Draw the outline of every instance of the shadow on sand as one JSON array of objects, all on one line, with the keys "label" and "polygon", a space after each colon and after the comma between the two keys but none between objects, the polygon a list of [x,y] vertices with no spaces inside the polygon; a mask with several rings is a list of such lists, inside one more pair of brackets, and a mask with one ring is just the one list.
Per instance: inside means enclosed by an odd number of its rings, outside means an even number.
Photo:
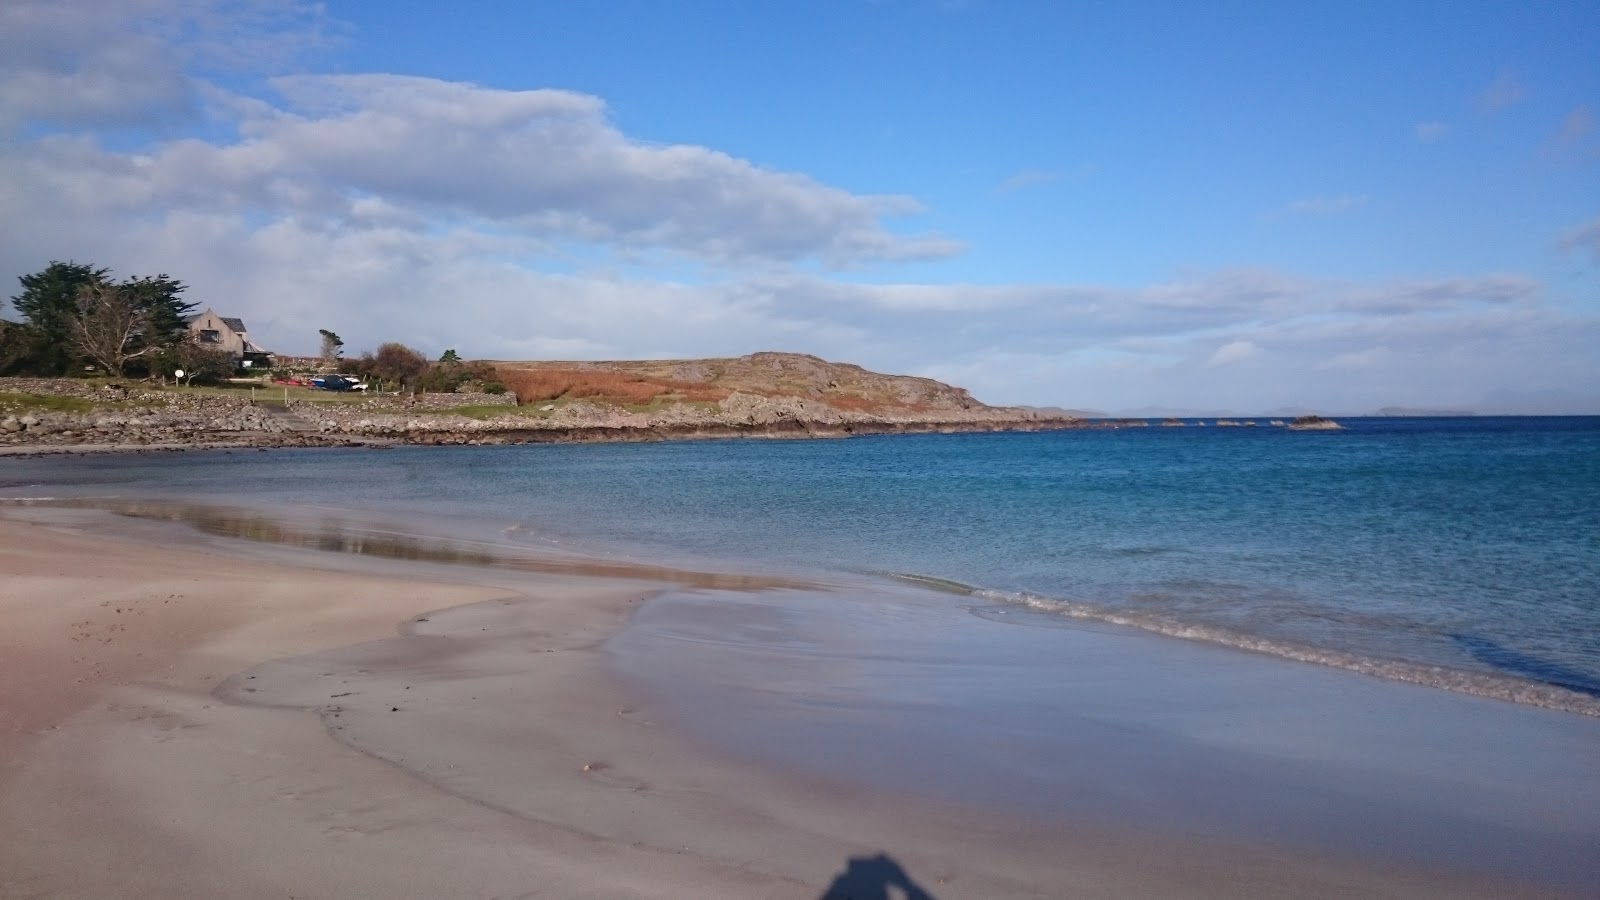
[{"label": "shadow on sand", "polygon": [[[902,897],[906,900],[938,900],[934,896],[917,884],[894,859],[882,853],[869,857],[851,857],[845,868],[834,879],[818,900],[885,900]],[[890,888],[897,888],[896,893],[891,893]]]}]

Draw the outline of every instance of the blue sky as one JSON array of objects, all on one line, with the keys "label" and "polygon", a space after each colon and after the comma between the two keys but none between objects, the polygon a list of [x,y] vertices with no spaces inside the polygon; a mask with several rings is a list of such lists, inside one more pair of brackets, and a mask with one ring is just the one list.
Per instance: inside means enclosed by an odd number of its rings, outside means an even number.
[{"label": "blue sky", "polygon": [[18,0],[0,12],[0,278],[71,258],[134,274],[166,272],[191,284],[190,298],[247,320],[257,341],[286,353],[313,351],[319,327],[337,330],[356,351],[397,339],[429,352],[504,359],[732,355],[777,348],[956,381],[986,400],[1119,411],[1151,407],[1260,412],[1294,405],[1347,415],[1393,405],[1537,412],[1600,412],[1600,8],[1592,3],[1045,3],[991,0],[826,0],[822,2],[361,3],[282,0]]}]

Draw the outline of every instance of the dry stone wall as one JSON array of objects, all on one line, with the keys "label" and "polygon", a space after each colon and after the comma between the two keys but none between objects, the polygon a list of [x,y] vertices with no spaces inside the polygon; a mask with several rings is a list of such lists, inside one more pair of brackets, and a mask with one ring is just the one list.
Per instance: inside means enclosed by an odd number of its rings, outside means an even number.
[{"label": "dry stone wall", "polygon": [[[0,447],[83,445],[109,446],[250,444],[271,446],[361,442],[467,443],[558,440],[627,440],[706,436],[802,436],[916,430],[992,430],[1076,427],[1078,420],[1040,415],[1032,411],[986,407],[886,414],[841,410],[815,399],[735,393],[719,404],[676,404],[642,412],[582,401],[518,408],[508,395],[462,394],[386,395],[296,402],[287,409],[272,404],[273,390],[265,389],[255,397],[164,391],[136,383],[107,384],[66,379],[7,379],[0,379],[0,392],[78,398],[94,405],[88,412],[0,408]],[[452,408],[505,406],[504,413],[486,417],[451,414]]]}]

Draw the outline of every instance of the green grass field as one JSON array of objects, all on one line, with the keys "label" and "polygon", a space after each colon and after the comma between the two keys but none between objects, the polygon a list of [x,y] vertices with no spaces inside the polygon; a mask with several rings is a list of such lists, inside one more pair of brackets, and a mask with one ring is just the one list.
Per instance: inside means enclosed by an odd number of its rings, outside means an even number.
[{"label": "green grass field", "polygon": [[88,400],[77,397],[6,392],[0,392],[0,411],[17,412],[33,410],[81,413],[89,411],[96,407]]}]

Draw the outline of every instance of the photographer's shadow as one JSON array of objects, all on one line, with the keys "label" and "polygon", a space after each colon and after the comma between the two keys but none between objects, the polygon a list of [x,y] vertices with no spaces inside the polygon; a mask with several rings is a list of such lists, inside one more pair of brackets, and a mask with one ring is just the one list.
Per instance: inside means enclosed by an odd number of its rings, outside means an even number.
[{"label": "photographer's shadow", "polygon": [[[888,855],[879,853],[872,857],[850,857],[845,869],[834,878],[819,900],[916,900],[938,900],[934,896],[917,884],[901,866]],[[891,893],[891,888],[897,888],[896,893]]]}]

